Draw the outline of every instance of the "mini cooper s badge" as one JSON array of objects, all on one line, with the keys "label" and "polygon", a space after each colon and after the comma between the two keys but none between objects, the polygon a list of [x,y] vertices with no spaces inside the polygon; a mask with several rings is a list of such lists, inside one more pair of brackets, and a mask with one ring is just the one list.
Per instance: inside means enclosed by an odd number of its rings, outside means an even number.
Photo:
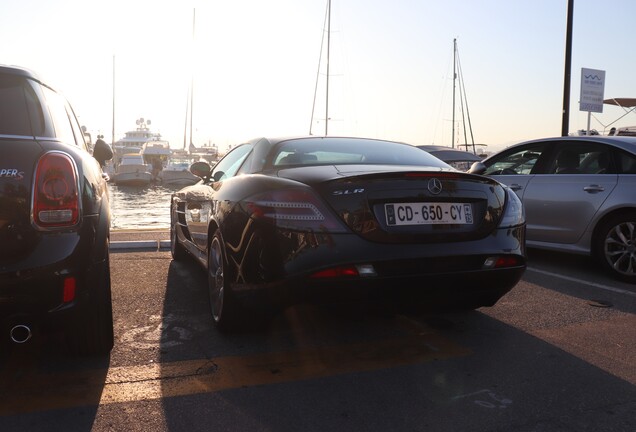
[{"label": "mini cooper s badge", "polygon": [[22,180],[24,177],[24,172],[17,170],[19,169],[11,168],[0,168],[0,178],[7,178],[17,180]]}]

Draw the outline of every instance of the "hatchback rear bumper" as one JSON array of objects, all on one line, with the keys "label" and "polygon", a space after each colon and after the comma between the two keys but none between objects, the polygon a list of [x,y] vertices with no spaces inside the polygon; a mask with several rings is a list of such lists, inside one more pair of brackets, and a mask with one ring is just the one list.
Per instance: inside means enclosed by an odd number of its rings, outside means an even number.
[{"label": "hatchback rear bumper", "polygon": [[82,237],[79,231],[55,234],[55,243],[58,247],[49,247],[48,241],[41,241],[37,248],[33,250],[32,255],[41,264],[37,266],[30,262],[3,263],[0,280],[0,337],[4,339],[5,330],[16,325],[27,325],[32,328],[40,327],[54,329],[71,322],[75,319],[87,303],[93,287],[97,286],[100,265],[103,265],[105,257],[92,255],[94,237]]}]

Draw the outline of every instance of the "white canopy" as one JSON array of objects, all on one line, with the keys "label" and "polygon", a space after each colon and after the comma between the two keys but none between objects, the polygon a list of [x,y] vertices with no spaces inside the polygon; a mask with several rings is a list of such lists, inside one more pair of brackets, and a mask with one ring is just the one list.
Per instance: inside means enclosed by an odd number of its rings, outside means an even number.
[{"label": "white canopy", "polygon": [[622,107],[633,108],[631,107],[636,107],[636,98],[609,98],[611,99],[607,99],[603,100],[604,104],[614,105]]}]

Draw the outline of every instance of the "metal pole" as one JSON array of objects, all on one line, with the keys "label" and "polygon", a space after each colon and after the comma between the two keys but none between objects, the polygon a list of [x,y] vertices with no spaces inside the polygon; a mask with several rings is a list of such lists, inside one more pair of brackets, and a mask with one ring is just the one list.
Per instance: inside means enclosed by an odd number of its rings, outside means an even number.
[{"label": "metal pole", "polygon": [[567,136],[569,131],[569,118],[570,96],[571,67],[572,47],[573,12],[574,6],[574,0],[568,0],[567,20],[566,41],[565,64],[564,82],[563,105],[562,130],[562,136]]},{"label": "metal pole", "polygon": [[115,147],[115,93],[115,55],[113,55],[113,61],[112,68],[113,80],[112,87],[113,85],[112,94],[112,133],[111,146],[114,153]]},{"label": "metal pole", "polygon": [[[191,62],[192,62],[191,67],[192,67],[191,74],[191,79],[190,100],[190,144],[193,144],[193,109],[194,87],[194,53],[192,53]],[[195,31],[196,13],[196,9],[194,9],[193,12],[192,38],[193,42],[193,50],[195,47]]]}]

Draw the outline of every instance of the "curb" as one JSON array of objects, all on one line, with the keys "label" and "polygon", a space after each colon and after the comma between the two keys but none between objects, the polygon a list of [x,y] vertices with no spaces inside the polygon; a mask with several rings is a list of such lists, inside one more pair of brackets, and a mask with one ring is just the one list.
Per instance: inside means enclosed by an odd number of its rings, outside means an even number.
[{"label": "curb", "polygon": [[170,240],[139,240],[135,241],[114,241],[110,243],[110,247],[109,249],[114,251],[119,250],[151,250],[155,251],[167,249],[170,249]]}]

